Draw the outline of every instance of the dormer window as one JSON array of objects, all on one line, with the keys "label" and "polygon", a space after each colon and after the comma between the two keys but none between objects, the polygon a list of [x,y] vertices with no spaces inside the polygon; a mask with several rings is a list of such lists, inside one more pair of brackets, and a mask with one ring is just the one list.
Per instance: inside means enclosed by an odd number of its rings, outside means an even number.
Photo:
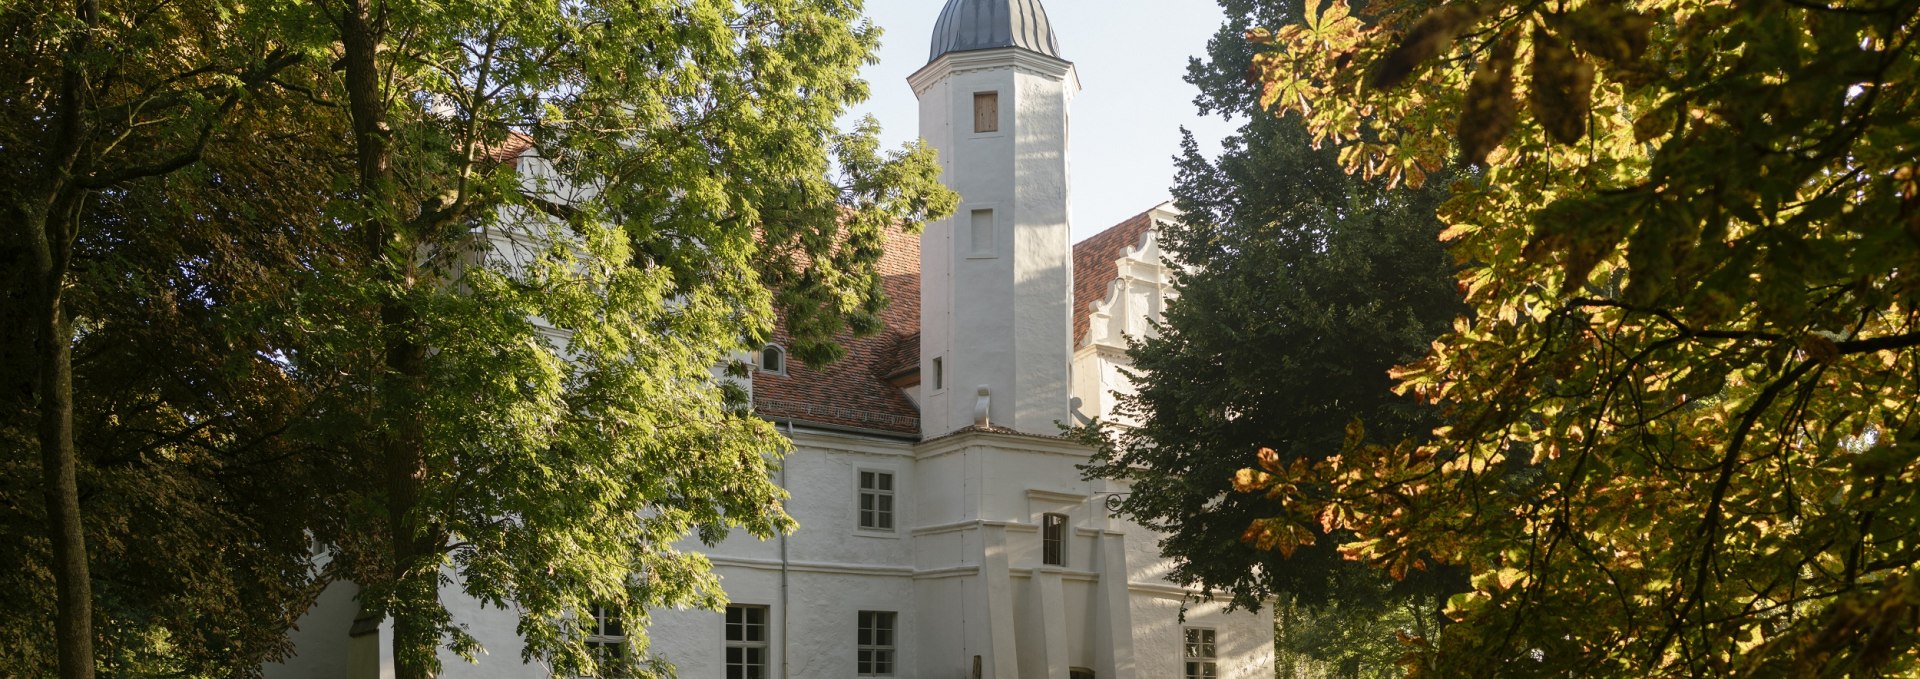
[{"label": "dormer window", "polygon": [[786,369],[784,349],[777,345],[769,344],[760,351],[759,367],[761,371],[785,375]]}]

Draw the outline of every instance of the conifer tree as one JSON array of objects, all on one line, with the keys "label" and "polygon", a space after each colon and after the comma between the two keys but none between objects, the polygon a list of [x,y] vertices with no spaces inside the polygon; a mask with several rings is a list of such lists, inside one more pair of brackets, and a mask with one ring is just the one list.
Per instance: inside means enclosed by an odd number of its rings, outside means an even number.
[{"label": "conifer tree", "polygon": [[1174,195],[1184,217],[1164,232],[1162,243],[1178,267],[1177,298],[1171,301],[1156,335],[1135,339],[1129,353],[1139,373],[1137,394],[1121,398],[1119,413],[1138,420],[1138,427],[1104,426],[1091,474],[1132,480],[1120,511],[1169,535],[1161,547],[1174,561],[1173,579],[1228,594],[1240,605],[1278,604],[1283,646],[1344,676],[1376,676],[1400,656],[1393,635],[1435,623],[1437,594],[1448,587],[1443,573],[1400,584],[1342,560],[1337,535],[1283,555],[1241,539],[1249,524],[1270,511],[1264,500],[1232,492],[1232,477],[1260,447],[1274,448],[1284,460],[1320,460],[1338,453],[1347,424],[1359,417],[1387,440],[1423,435],[1439,423],[1436,410],[1392,393],[1387,371],[1417,356],[1462,310],[1432,212],[1445,193],[1432,187],[1412,191],[1345,175],[1332,149],[1315,149],[1300,119],[1268,115],[1245,76],[1256,52],[1241,36],[1249,27],[1298,15],[1295,2],[1226,0],[1228,19],[1205,59],[1193,60],[1188,79],[1202,89],[1196,102],[1202,111],[1245,120],[1217,160],[1204,157],[1189,134],[1184,143]]}]

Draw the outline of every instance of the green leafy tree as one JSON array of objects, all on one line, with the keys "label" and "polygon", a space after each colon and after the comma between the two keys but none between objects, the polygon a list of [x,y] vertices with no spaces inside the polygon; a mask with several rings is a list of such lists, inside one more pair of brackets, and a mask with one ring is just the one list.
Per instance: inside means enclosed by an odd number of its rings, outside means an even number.
[{"label": "green leafy tree", "polygon": [[1453,625],[1420,643],[1420,676],[1906,676],[1920,670],[1915,536],[1920,527],[1920,329],[1913,272],[1920,266],[1920,187],[1913,162],[1920,139],[1920,94],[1914,85],[1920,2],[1667,2],[1376,2],[1364,23],[1339,2],[1313,4],[1302,23],[1253,32],[1267,101],[1303,117],[1319,141],[1339,148],[1349,170],[1417,182],[1457,158],[1484,168],[1441,208],[1474,318],[1457,324],[1424,359],[1397,372],[1401,390],[1451,407],[1451,425],[1439,440],[1374,446],[1358,430],[1339,458],[1310,466],[1263,465],[1242,478],[1268,498],[1273,516],[1253,528],[1279,547],[1309,524],[1352,530],[1347,556],[1397,573],[1442,563],[1469,569],[1475,590],[1449,602]]},{"label": "green leafy tree", "polygon": [[1136,339],[1129,353],[1138,372],[1136,394],[1121,398],[1119,412],[1138,426],[1107,424],[1091,432],[1099,451],[1087,473],[1132,481],[1119,511],[1167,533],[1162,552],[1174,559],[1173,580],[1229,594],[1241,606],[1277,601],[1283,618],[1311,616],[1317,628],[1339,627],[1374,642],[1374,652],[1357,652],[1353,638],[1283,628],[1282,645],[1345,676],[1392,670],[1395,627],[1380,620],[1404,618],[1406,603],[1425,599],[1448,586],[1444,572],[1400,584],[1341,559],[1335,538],[1283,553],[1243,538],[1250,523],[1272,511],[1264,499],[1232,492],[1234,474],[1263,446],[1276,450],[1280,460],[1318,461],[1338,452],[1348,422],[1359,416],[1389,440],[1424,435],[1439,424],[1436,410],[1392,392],[1387,370],[1419,356],[1462,310],[1452,277],[1453,265],[1436,238],[1441,228],[1431,214],[1445,194],[1433,188],[1404,192],[1345,174],[1332,149],[1314,149],[1303,124],[1267,115],[1246,76],[1256,51],[1242,36],[1249,27],[1298,16],[1298,2],[1237,0],[1222,3],[1229,17],[1206,60],[1194,60],[1188,79],[1200,87],[1200,110],[1247,120],[1216,161],[1205,158],[1187,136],[1173,193],[1184,217],[1161,236],[1177,268],[1177,293],[1155,335]]},{"label": "green leafy tree", "polygon": [[[330,143],[326,135],[288,133],[286,108],[260,96],[225,125],[220,137],[247,143],[211,143],[199,163],[158,179],[95,194],[84,211],[65,299],[74,320],[76,463],[92,578],[96,669],[114,676],[223,676],[253,668],[288,651],[285,632],[311,603],[321,578],[313,563],[307,522],[325,514],[313,491],[338,482],[317,456],[287,436],[321,385],[304,383],[271,356],[276,340],[262,320],[291,312],[283,303],[303,279],[296,256],[324,254],[320,214],[329,186],[327,175],[282,160]],[[42,677],[55,667],[52,584],[41,503],[31,501],[39,472],[31,457],[8,456],[0,469],[0,602],[0,675]],[[0,437],[24,448],[34,435],[32,412],[23,408],[0,423]],[[299,206],[308,216],[273,226],[259,219],[264,211],[286,220]]]},{"label": "green leafy tree", "polygon": [[[718,606],[723,598],[704,557],[671,547],[689,534],[713,542],[737,527],[764,538],[791,526],[767,470],[787,444],[714,373],[735,352],[766,340],[776,308],[789,318],[795,356],[818,363],[838,356],[831,338],[844,328],[873,332],[884,297],[875,267],[887,225],[916,226],[953,208],[929,149],[880,153],[871,123],[843,133],[834,120],[867,92],[856,71],[871,59],[878,33],[843,0],[705,0],[613,3],[411,2],[320,2],[315,45],[339,45],[324,95],[344,108],[354,165],[331,212],[357,253],[316,271],[289,357],[298,372],[352,376],[321,408],[341,467],[360,480],[340,497],[341,532],[324,535],[331,567],[362,586],[361,605],[394,619],[393,656],[401,679],[434,676],[443,646],[469,658],[478,648],[440,602],[442,581],[519,614],[527,659],[547,660],[561,674],[606,671],[582,643],[593,606],[608,605],[639,631],[651,607]],[[632,634],[626,672],[656,671],[640,634]]]},{"label": "green leafy tree", "polygon": [[[100,576],[124,575],[121,564],[90,565],[115,556],[149,554],[147,536],[133,535],[146,510],[191,506],[217,515],[193,548],[216,549],[227,538],[260,534],[232,523],[205,465],[176,465],[163,458],[183,451],[178,441],[149,448],[109,439],[147,426],[154,443],[184,433],[186,438],[235,434],[224,422],[196,422],[197,433],[179,419],[234,394],[212,381],[164,406],[76,433],[76,419],[112,413],[104,398],[77,391],[130,367],[122,350],[92,340],[128,336],[129,307],[89,296],[86,283],[108,281],[121,288],[190,278],[185,261],[155,265],[132,250],[142,245],[190,239],[177,230],[155,237],[137,230],[165,218],[113,213],[128,202],[161,205],[159,182],[200,161],[240,114],[276,105],[252,97],[277,90],[275,79],[302,63],[302,55],[271,38],[281,6],[237,13],[218,3],[190,2],[138,6],[94,0],[51,2],[24,0],[0,8],[0,62],[10,75],[0,86],[0,153],[8,158],[0,172],[0,284],[0,384],[0,441],[4,441],[6,497],[7,559],[26,558],[23,569],[7,571],[9,602],[21,602],[22,625],[6,625],[6,661],[23,674],[51,671],[76,679],[95,675],[97,638],[117,650],[137,635],[174,635],[171,643],[195,643],[183,610],[236,591],[181,569],[185,562],[95,590]],[[82,463],[82,451],[138,463],[109,469]],[[208,615],[222,623],[259,622],[228,607]],[[143,595],[151,583],[161,591],[140,604],[121,606],[118,594]],[[121,404],[153,395],[157,380],[137,381],[143,390]],[[253,656],[253,630],[230,632]],[[257,584],[277,595],[285,581],[276,576]],[[167,289],[148,289],[140,299],[164,299]],[[140,467],[163,468],[158,479],[143,478]],[[107,611],[107,626],[96,625],[95,607]],[[155,614],[150,605],[172,607],[172,614]],[[179,548],[157,553],[186,557]]]}]

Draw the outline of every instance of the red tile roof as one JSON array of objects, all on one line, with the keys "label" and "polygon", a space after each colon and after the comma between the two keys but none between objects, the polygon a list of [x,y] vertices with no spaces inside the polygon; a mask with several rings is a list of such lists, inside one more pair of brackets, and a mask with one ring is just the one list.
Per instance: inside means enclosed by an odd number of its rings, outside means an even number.
[{"label": "red tile roof", "polygon": [[[879,268],[890,304],[881,314],[886,329],[870,337],[857,338],[848,333],[837,339],[847,350],[842,360],[818,371],[789,359],[785,375],[755,371],[754,400],[756,411],[765,417],[919,437],[919,410],[900,388],[917,382],[920,352],[920,314],[919,237],[893,229],[888,235]],[[1079,347],[1087,334],[1090,304],[1105,298],[1111,283],[1119,278],[1116,263],[1129,249],[1138,247],[1153,224],[1150,210],[1110,228],[1074,246],[1074,347]],[[775,331],[775,342],[785,346],[788,337],[783,327]]]},{"label": "red tile roof", "polygon": [[1140,246],[1153,223],[1150,210],[1120,223],[1075,245],[1073,251],[1074,280],[1073,335],[1072,347],[1076,350],[1082,346],[1089,332],[1091,305],[1107,297],[1112,283],[1118,279],[1117,261],[1129,250]]},{"label": "red tile roof", "polygon": [[[844,334],[837,339],[847,351],[840,361],[815,371],[798,361],[787,361],[785,375],[755,371],[753,388],[756,411],[765,417],[915,436],[919,434],[919,410],[888,378],[898,372],[908,355],[917,371],[920,293],[919,288],[919,236],[890,229],[878,267],[890,303],[881,314],[885,330],[865,338]],[[784,328],[776,328],[775,342],[785,346],[788,337]]]},{"label": "red tile roof", "polygon": [[533,147],[533,138],[529,135],[519,132],[509,131],[506,138],[497,146],[488,147],[483,150],[493,161],[517,166],[518,159],[524,152]]}]

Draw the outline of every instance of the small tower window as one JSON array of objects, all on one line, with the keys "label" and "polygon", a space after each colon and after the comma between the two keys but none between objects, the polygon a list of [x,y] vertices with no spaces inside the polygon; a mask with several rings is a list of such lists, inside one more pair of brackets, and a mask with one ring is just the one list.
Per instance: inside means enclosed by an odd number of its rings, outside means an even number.
[{"label": "small tower window", "polygon": [[992,257],[994,253],[995,215],[993,209],[977,209],[971,211],[971,240],[970,257]]},{"label": "small tower window", "polygon": [[1065,560],[1067,516],[1061,514],[1049,513],[1042,516],[1042,537],[1043,565],[1064,566]]},{"label": "small tower window", "polygon": [[998,123],[999,119],[998,92],[981,92],[974,94],[974,133],[990,133],[999,131]]},{"label": "small tower window", "polygon": [[767,372],[785,374],[785,351],[777,345],[770,344],[763,348],[760,355],[759,368]]},{"label": "small tower window", "polygon": [[931,366],[932,376],[931,382],[933,391],[937,391],[944,388],[943,358],[939,357],[932,358]]}]

